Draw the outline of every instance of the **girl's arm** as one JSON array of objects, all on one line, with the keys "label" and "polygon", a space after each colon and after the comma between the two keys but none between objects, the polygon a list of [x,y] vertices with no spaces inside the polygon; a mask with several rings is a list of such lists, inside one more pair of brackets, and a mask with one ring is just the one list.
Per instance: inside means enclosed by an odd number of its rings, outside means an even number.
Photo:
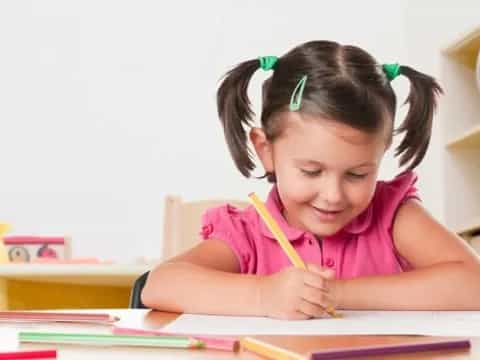
[{"label": "girl's arm", "polygon": [[142,293],[142,301],[146,306],[164,311],[213,314],[267,316],[277,318],[298,320],[325,316],[325,309],[331,308],[335,302],[334,293],[329,290],[333,273],[319,268],[313,265],[308,265],[308,270],[299,269],[292,266],[272,275],[264,276],[239,274],[240,266],[234,253],[223,241],[211,239],[201,243],[184,254],[156,267],[150,274]]},{"label": "girl's arm", "polygon": [[164,311],[179,312],[242,315],[256,315],[259,308],[258,277],[239,274],[240,268],[237,258],[228,245],[219,240],[212,239],[207,241],[203,241],[195,247],[183,254],[159,265],[151,271],[141,295],[142,301],[146,306]]},{"label": "girl's arm", "polygon": [[393,239],[398,252],[411,264],[414,270],[394,275],[376,276],[345,280],[336,280],[335,284],[338,298],[339,308],[350,309],[445,310],[480,310],[480,258],[465,242],[434,220],[416,200],[409,200],[398,210],[395,220],[393,230]]}]

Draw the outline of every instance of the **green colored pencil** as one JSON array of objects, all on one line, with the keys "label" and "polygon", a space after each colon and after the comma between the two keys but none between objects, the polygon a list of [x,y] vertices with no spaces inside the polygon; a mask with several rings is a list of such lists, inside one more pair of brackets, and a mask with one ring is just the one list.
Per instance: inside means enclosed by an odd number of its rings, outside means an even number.
[{"label": "green colored pencil", "polygon": [[92,345],[117,346],[144,346],[153,347],[176,348],[203,348],[205,343],[191,337],[175,336],[136,336],[105,334],[75,333],[61,333],[39,332],[19,332],[19,342],[42,343]]}]

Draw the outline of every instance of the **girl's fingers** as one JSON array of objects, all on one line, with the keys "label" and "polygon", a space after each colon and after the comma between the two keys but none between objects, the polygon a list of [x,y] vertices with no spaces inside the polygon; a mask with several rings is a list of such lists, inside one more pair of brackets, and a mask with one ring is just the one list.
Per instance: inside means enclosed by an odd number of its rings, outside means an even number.
[{"label": "girl's fingers", "polygon": [[326,317],[328,316],[325,310],[325,308],[319,305],[310,302],[306,300],[302,299],[302,301],[300,302],[298,311],[304,314],[310,318],[321,318]]},{"label": "girl's fingers", "polygon": [[304,300],[322,307],[323,308],[327,308],[333,305],[333,298],[329,293],[317,288],[309,286],[304,286],[301,296]]},{"label": "girl's fingers", "polygon": [[304,275],[304,284],[308,286],[323,290],[323,291],[328,292],[329,290],[328,283],[327,279],[320,275],[312,272],[306,272]]},{"label": "girl's fingers", "polygon": [[307,267],[307,269],[311,272],[315,274],[317,274],[327,279],[333,279],[335,275],[335,272],[331,269],[327,268],[323,268],[313,264],[308,264]]},{"label": "girl's fingers", "polygon": [[311,318],[311,316],[304,313],[300,311],[296,311],[292,316],[287,319],[292,320],[307,320]]}]

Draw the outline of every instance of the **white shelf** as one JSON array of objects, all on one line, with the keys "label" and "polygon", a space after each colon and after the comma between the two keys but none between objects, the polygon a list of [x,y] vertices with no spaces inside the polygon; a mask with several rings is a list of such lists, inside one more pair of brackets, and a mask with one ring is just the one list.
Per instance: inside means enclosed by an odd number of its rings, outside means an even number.
[{"label": "white shelf", "polygon": [[443,53],[459,62],[464,64],[470,68],[475,69],[476,60],[480,46],[480,27],[478,27],[465,34],[444,49]]},{"label": "white shelf", "polygon": [[466,239],[470,238],[473,232],[480,228],[480,92],[475,77],[475,68],[480,46],[480,26],[477,26],[442,50],[440,73],[441,77],[440,82],[445,90],[444,95],[439,102],[439,107],[443,129],[446,152],[443,158],[444,164],[444,185],[446,190],[444,195],[445,219],[447,226]]},{"label": "white shelf", "polygon": [[480,125],[474,127],[460,136],[452,140],[447,143],[447,147],[450,149],[463,148],[480,148]]}]

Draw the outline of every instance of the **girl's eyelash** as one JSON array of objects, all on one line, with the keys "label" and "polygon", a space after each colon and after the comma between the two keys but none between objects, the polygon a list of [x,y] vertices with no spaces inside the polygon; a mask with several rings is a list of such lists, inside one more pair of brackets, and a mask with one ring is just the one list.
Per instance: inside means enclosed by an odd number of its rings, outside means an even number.
[{"label": "girl's eyelash", "polygon": [[[315,177],[320,175],[322,171],[323,170],[315,170],[311,171],[309,170],[301,169],[301,172],[305,175],[309,177]],[[347,173],[347,176],[357,179],[361,179],[365,178],[368,174],[364,174],[350,173],[351,172]]]},{"label": "girl's eyelash", "polygon": [[356,178],[360,179],[365,177],[369,174],[360,174],[352,173],[348,173],[348,175],[354,178]]},{"label": "girl's eyelash", "polygon": [[314,177],[320,175],[322,171],[323,170],[316,170],[312,171],[301,169],[301,172],[305,175],[310,177]]}]

